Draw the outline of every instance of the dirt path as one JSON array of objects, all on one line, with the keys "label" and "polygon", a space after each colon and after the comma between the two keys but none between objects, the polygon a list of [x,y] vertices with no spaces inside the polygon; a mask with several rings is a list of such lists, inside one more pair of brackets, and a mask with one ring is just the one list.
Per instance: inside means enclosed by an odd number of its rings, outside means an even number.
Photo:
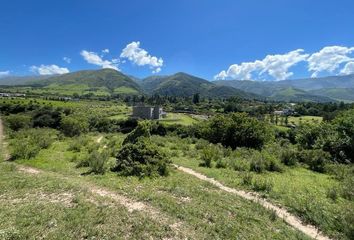
[{"label": "dirt path", "polygon": [[4,139],[3,124],[1,118],[0,119],[0,151],[1,149],[0,156],[0,160],[3,156],[4,160],[8,160],[9,159],[9,155],[6,148],[6,143],[5,145]]},{"label": "dirt path", "polygon": [[96,141],[96,143],[100,143],[102,141],[103,137],[104,136],[100,136]]},{"label": "dirt path", "polygon": [[274,211],[278,217],[282,218],[283,220],[296,229],[302,232],[308,236],[320,240],[330,240],[330,238],[326,236],[318,230],[315,226],[303,224],[301,220],[297,217],[290,213],[286,210],[275,205],[260,197],[257,193],[253,192],[247,192],[242,190],[238,190],[225,186],[219,182],[212,178],[210,178],[191,169],[176,165],[174,165],[177,169],[186,173],[194,176],[202,180],[210,183],[216,186],[222,190],[226,192],[232,193],[237,195],[248,200],[259,203],[261,205],[266,208]]},{"label": "dirt path", "polygon": [[[185,238],[185,236],[193,236],[193,230],[181,222],[170,219],[167,215],[162,213],[158,210],[153,207],[142,202],[131,199],[123,195],[107,189],[85,182],[86,183],[79,184],[84,187],[91,193],[97,196],[108,198],[112,200],[116,203],[125,207],[129,212],[138,211],[143,213],[153,220],[163,225],[168,225],[172,231],[176,233],[176,239]],[[17,170],[22,172],[28,174],[36,175],[45,173],[54,175],[59,178],[63,180],[71,180],[70,177],[63,176],[59,173],[50,172],[44,171],[31,167],[21,165],[17,165]]]}]

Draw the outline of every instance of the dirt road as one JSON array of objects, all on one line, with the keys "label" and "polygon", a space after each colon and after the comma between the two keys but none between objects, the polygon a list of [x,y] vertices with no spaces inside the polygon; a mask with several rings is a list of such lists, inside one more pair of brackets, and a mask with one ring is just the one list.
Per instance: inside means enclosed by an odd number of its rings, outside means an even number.
[{"label": "dirt road", "polygon": [[177,165],[174,165],[177,169],[186,173],[194,176],[202,180],[210,183],[216,186],[222,190],[226,192],[235,194],[241,197],[251,201],[256,202],[266,208],[274,211],[278,217],[282,218],[283,220],[296,229],[302,232],[308,236],[315,239],[322,240],[330,240],[330,238],[326,236],[318,230],[315,226],[309,225],[304,224],[300,219],[286,210],[278,206],[277,206],[262,198],[255,192],[248,192],[231,188],[224,185],[212,178],[210,178],[193,170],[189,168],[182,167]]}]

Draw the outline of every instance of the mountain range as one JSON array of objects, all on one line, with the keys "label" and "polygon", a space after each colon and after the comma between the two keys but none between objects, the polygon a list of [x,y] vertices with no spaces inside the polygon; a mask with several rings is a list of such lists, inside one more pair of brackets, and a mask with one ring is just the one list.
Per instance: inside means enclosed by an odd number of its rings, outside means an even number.
[{"label": "mountain range", "polygon": [[172,75],[160,76],[155,75],[142,79],[126,75],[120,72],[110,69],[102,69],[100,70],[87,70],[52,76],[6,77],[0,79],[0,85],[13,86],[30,89],[35,92],[41,93],[67,95],[78,94],[91,94],[99,96],[107,96],[113,94],[124,94],[128,95],[141,94],[153,94],[188,97],[197,93],[204,97],[217,98],[225,98],[234,96],[246,99],[266,99],[276,101],[300,101],[323,102],[337,101],[354,102],[354,75],[323,77],[325,78],[312,78],[291,80],[275,81],[228,80],[210,81],[181,72]]},{"label": "mountain range", "polygon": [[345,101],[349,102],[354,101],[353,91],[354,93],[354,74],[350,75],[324,77],[320,78],[312,78],[276,81],[262,81],[240,80],[224,80],[214,81],[215,84],[221,86],[228,86],[243,90],[244,91],[254,93],[266,97],[271,100],[288,101]]}]

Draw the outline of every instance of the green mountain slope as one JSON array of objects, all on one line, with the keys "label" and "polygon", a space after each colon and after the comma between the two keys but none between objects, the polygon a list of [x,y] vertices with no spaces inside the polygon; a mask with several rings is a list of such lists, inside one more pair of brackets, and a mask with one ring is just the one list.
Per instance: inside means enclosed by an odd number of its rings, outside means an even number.
[{"label": "green mountain slope", "polygon": [[37,91],[44,91],[48,93],[57,93],[67,95],[72,95],[73,93],[84,94],[91,93],[95,95],[109,95],[113,93],[120,94],[137,94],[141,92],[139,85],[129,77],[115,70],[111,69],[103,69],[99,70],[89,70],[81,71],[60,75],[54,76],[46,79],[38,80],[34,81],[30,83],[31,86],[36,88]]},{"label": "green mountain slope", "polygon": [[354,87],[352,88],[326,88],[314,90],[309,91],[310,93],[318,95],[330,97],[339,101],[343,101],[354,102]]},{"label": "green mountain slope", "polygon": [[191,96],[194,94],[198,93],[202,96],[207,97],[227,97],[236,96],[249,99],[261,98],[255,94],[245,92],[241,90],[226,86],[218,86],[213,83],[201,78],[196,77],[185,73],[180,72],[170,76],[153,76],[143,79],[141,83],[141,87],[143,88],[146,93],[173,96]]},{"label": "green mountain slope", "polygon": [[280,101],[291,102],[330,102],[335,100],[327,97],[311,94],[303,90],[294,88],[293,87],[289,87],[289,88],[280,89],[270,96],[269,97],[270,100]]}]

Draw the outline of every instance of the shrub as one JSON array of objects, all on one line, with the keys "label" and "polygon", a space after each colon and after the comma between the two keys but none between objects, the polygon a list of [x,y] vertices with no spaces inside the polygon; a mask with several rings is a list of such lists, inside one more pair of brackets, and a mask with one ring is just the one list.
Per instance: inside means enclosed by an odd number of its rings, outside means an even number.
[{"label": "shrub", "polygon": [[252,185],[253,180],[253,176],[250,172],[246,172],[242,174],[241,177],[241,184],[244,185]]},{"label": "shrub", "polygon": [[195,147],[198,151],[199,150],[203,149],[209,146],[209,142],[203,139],[199,139],[195,145]]},{"label": "shrub", "polygon": [[89,144],[89,138],[85,136],[79,136],[77,137],[72,139],[72,141],[70,142],[68,150],[70,151],[79,152],[81,151],[81,148]]},{"label": "shrub", "polygon": [[88,157],[88,165],[90,169],[90,173],[100,174],[104,174],[107,168],[106,165],[108,161],[109,157],[109,153],[106,151],[100,152],[97,150],[95,150],[91,152]]},{"label": "shrub", "polygon": [[323,150],[317,150],[319,149],[314,150],[306,150],[300,151],[298,154],[298,160],[308,165],[311,170],[323,173],[324,171],[325,173],[325,166],[327,162],[328,162],[330,157],[329,153],[323,151]]},{"label": "shrub", "polygon": [[231,147],[232,149],[236,149],[238,147],[244,147],[260,149],[263,145],[271,139],[273,134],[270,129],[265,122],[260,121],[255,118],[251,117],[244,113],[231,113],[233,114],[221,115],[217,115],[213,117],[209,120],[199,126],[200,129],[198,131],[200,136],[205,139],[213,143],[221,143],[222,145]]},{"label": "shrub", "polygon": [[326,196],[334,201],[336,201],[338,197],[338,191],[336,187],[332,187],[332,188],[327,189]]},{"label": "shrub", "polygon": [[42,149],[48,148],[53,142],[56,135],[56,131],[47,129],[23,129],[16,133],[11,143],[12,149],[11,155],[12,159],[29,159],[35,157],[39,152]]},{"label": "shrub", "polygon": [[221,159],[217,160],[216,164],[216,168],[226,168],[227,166],[227,162],[225,158],[219,158]]},{"label": "shrub", "polygon": [[23,114],[12,114],[10,115],[5,117],[5,119],[4,119],[6,124],[11,130],[16,131],[17,131],[24,128],[30,128],[32,125],[31,117],[27,115]]},{"label": "shrub", "polygon": [[28,139],[22,139],[24,140],[17,142],[19,143],[14,144],[12,149],[11,156],[12,159],[29,159],[33,158],[38,154],[40,150],[39,146],[35,144],[32,140]]},{"label": "shrub", "polygon": [[147,121],[141,121],[143,122],[139,122],[137,127],[131,132],[130,132],[124,140],[123,143],[123,145],[130,143],[134,144],[135,143],[141,138],[148,138],[152,135],[150,133],[151,127],[150,123]]},{"label": "shrub", "polygon": [[168,162],[166,159],[165,154],[159,151],[158,147],[150,142],[148,139],[140,138],[134,143],[126,143],[120,150],[116,158],[116,166],[111,170],[118,172],[123,175],[128,176],[132,175],[141,177],[150,176],[155,176],[157,175],[164,176],[168,175]]},{"label": "shrub", "polygon": [[296,141],[302,149],[313,149],[315,144],[317,140],[320,136],[322,127],[320,125],[316,124],[312,124],[304,123],[306,124],[301,124],[297,131],[296,138],[295,136]]},{"label": "shrub", "polygon": [[68,115],[70,116],[66,116],[61,119],[61,129],[62,131],[65,135],[70,137],[77,136],[83,133],[87,133],[89,130],[89,126],[87,118],[82,116],[76,115]]},{"label": "shrub", "polygon": [[153,135],[165,136],[167,134],[167,130],[164,125],[163,125],[158,122],[154,122],[151,127],[150,133]]},{"label": "shrub", "polygon": [[263,191],[268,193],[272,190],[273,186],[273,182],[271,180],[267,179],[258,179],[254,181],[253,181],[252,185],[252,189],[256,191]]},{"label": "shrub", "polygon": [[59,128],[61,119],[61,112],[53,109],[49,107],[45,107],[36,111],[35,112],[33,116],[33,126],[36,127],[42,127],[55,128]]},{"label": "shrub", "polygon": [[250,165],[249,161],[243,158],[235,158],[237,159],[230,160],[230,167],[236,171],[249,171],[250,169]]},{"label": "shrub", "polygon": [[286,148],[282,151],[281,152],[281,156],[280,158],[282,163],[288,166],[292,166],[296,165],[298,161],[298,157],[296,149]]},{"label": "shrub", "polygon": [[349,176],[342,182],[341,187],[341,193],[342,197],[348,200],[353,201],[354,199],[354,175],[350,175],[352,176]]},{"label": "shrub", "polygon": [[89,127],[91,131],[95,131],[102,132],[111,133],[116,132],[118,131],[120,127],[119,125],[119,121],[111,119],[106,118],[98,115],[93,115],[95,116],[91,116],[88,121],[89,123]]},{"label": "shrub", "polygon": [[210,144],[209,146],[203,149],[202,150],[201,157],[202,163],[199,165],[202,166],[210,168],[212,167],[212,162],[214,161],[216,162],[220,160],[221,158],[221,154],[217,146],[212,145]]},{"label": "shrub", "polygon": [[258,157],[260,158],[253,158],[250,163],[250,170],[257,173],[261,173],[265,171],[266,167],[265,163],[262,157]]},{"label": "shrub", "polygon": [[279,159],[275,156],[267,152],[262,153],[262,155],[265,161],[266,169],[266,170],[276,172],[283,172],[283,168],[281,164],[280,163]]}]

